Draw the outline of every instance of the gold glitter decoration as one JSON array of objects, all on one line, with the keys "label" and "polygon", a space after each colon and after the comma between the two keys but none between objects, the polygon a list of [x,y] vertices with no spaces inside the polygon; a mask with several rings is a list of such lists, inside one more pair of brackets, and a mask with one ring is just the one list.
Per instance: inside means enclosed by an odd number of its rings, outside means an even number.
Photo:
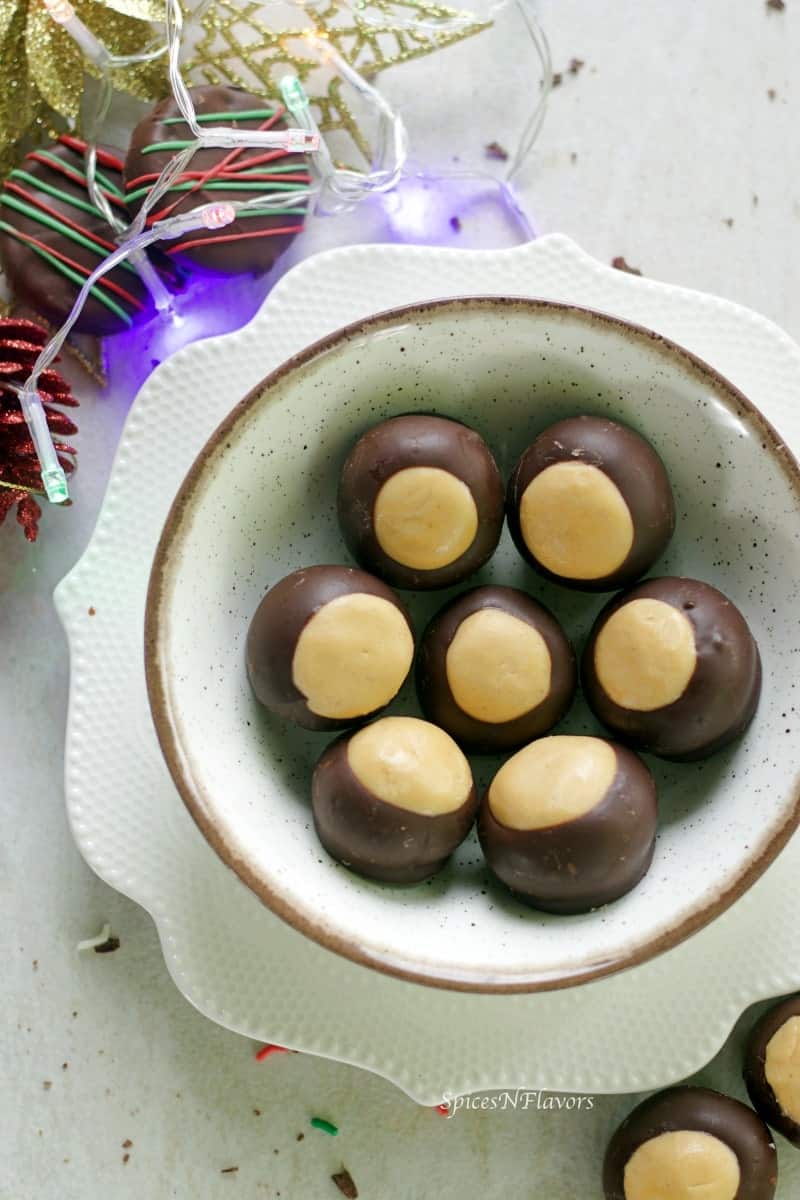
[{"label": "gold glitter decoration", "polygon": [[[108,381],[101,339],[90,335],[71,333],[64,342],[61,352],[63,358],[74,362],[92,379],[101,387],[107,387]],[[14,298],[7,301],[0,299],[0,317],[12,317],[35,322],[47,332],[49,338],[57,332],[57,326],[45,318],[31,306]]]},{"label": "gold glitter decoration", "polygon": [[[4,176],[21,156],[25,145],[39,142],[52,133],[52,124],[80,130],[80,108],[86,70],[95,71],[84,59],[72,37],[49,16],[41,0],[0,0],[0,177]],[[149,22],[163,15],[163,5],[156,0],[72,0],[77,14],[114,55],[141,53],[155,43],[154,31]],[[153,100],[165,93],[166,65],[163,57],[151,63],[139,64],[113,73],[114,86],[142,99]]]},{"label": "gold glitter decoration", "polygon": [[304,36],[311,32],[328,41],[348,63],[368,79],[384,69],[426,55],[486,29],[492,24],[471,14],[421,0],[352,0],[340,3],[327,0],[297,4],[273,2],[266,6],[258,0],[216,0],[201,17],[203,34],[185,71],[194,83],[235,84],[257,95],[276,96],[281,77],[290,69],[296,73],[309,96],[317,123],[324,133],[343,132],[367,165],[371,157],[368,137],[342,94],[347,85],[321,63]]}]

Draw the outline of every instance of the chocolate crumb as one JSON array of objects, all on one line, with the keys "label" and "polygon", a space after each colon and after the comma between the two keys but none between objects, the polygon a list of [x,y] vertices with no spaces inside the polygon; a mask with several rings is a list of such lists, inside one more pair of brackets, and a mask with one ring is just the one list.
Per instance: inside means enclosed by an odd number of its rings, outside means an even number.
[{"label": "chocolate crumb", "polygon": [[461,222],[458,216],[452,216],[449,221],[450,226],[453,231],[457,233],[461,231]]},{"label": "chocolate crumb", "polygon": [[723,223],[730,228],[732,228],[734,224],[734,220],[731,216],[727,218],[723,219]]},{"label": "chocolate crumb", "polygon": [[46,1081],[43,1081],[43,1086],[44,1090],[50,1090],[52,1087],[52,1081],[48,1080],[44,1080]]},{"label": "chocolate crumb", "polygon": [[78,1014],[78,1012],[79,1011],[76,1010],[72,1011],[72,1016],[73,1018],[77,1018]]},{"label": "chocolate crumb", "polygon": [[358,1190],[349,1172],[344,1167],[340,1172],[332,1175],[331,1178],[334,1183],[342,1194],[349,1200],[357,1200],[358,1194]]},{"label": "chocolate crumb", "polygon": [[235,1173],[238,1172],[239,1168],[238,1166],[232,1166],[222,1169],[220,1173],[225,1174]]},{"label": "chocolate crumb", "polygon": [[777,94],[776,88],[768,88],[767,91],[767,95],[770,101],[775,101]]},{"label": "chocolate crumb", "polygon": [[257,1108],[254,1108],[253,1111],[254,1115],[258,1117],[261,1115],[261,1110]]},{"label": "chocolate crumb", "polygon": [[552,74],[551,87],[554,88],[561,86],[563,79],[562,73],[556,72]]},{"label": "chocolate crumb", "polygon": [[585,65],[584,61],[574,56],[570,61],[567,71],[571,74],[576,76]]},{"label": "chocolate crumb", "polygon": [[642,276],[642,271],[629,265],[624,257],[620,255],[613,258],[611,263],[612,267],[623,272],[638,276]]},{"label": "chocolate crumb", "polygon": [[107,938],[104,942],[98,945],[94,946],[94,952],[100,954],[114,952],[120,947],[120,939],[113,935]]},{"label": "chocolate crumb", "polygon": [[488,157],[504,161],[509,158],[509,153],[499,142],[494,141],[486,145],[485,150]]},{"label": "chocolate crumb", "polygon": [[296,1136],[296,1140],[298,1143],[304,1140],[304,1134],[303,1132],[299,1132]]},{"label": "chocolate crumb", "polygon": [[67,1061],[66,1061],[62,1063],[62,1070],[67,1070],[69,1065]]},{"label": "chocolate crumb", "polygon": [[122,1156],[122,1160],[123,1164],[127,1164],[130,1158],[130,1154],[126,1153]]},{"label": "chocolate crumb", "polygon": [[126,1150],[132,1148],[134,1144],[130,1138],[126,1138],[122,1144],[122,1148]]},{"label": "chocolate crumb", "polygon": [[32,961],[32,969],[35,971],[39,970],[38,969],[38,959],[37,961],[36,959]]},{"label": "chocolate crumb", "polygon": [[92,605],[88,610],[88,614],[91,618],[92,617],[96,615],[96,610]]},{"label": "chocolate crumb", "polygon": [[782,11],[786,9],[785,0],[766,0],[766,6],[768,10],[771,9],[777,11]]}]

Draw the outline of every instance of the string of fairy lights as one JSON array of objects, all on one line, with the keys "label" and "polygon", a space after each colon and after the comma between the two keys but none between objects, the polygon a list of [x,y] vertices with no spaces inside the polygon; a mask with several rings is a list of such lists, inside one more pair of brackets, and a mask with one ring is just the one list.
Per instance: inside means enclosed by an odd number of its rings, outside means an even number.
[{"label": "string of fairy lights", "polygon": [[[89,199],[102,214],[118,245],[88,274],[64,323],[42,348],[24,385],[15,389],[39,462],[44,491],[49,501],[61,504],[69,499],[67,479],[53,443],[37,384],[42,374],[54,362],[99,280],[126,260],[137,271],[158,312],[168,317],[172,311],[172,295],[145,252],[155,242],[175,240],[194,230],[218,230],[232,223],[239,213],[314,209],[329,214],[351,210],[370,194],[391,190],[399,181],[409,152],[404,122],[382,94],[353,67],[326,38],[312,28],[302,34],[310,52],[356,94],[375,120],[375,147],[369,171],[336,165],[319,127],[299,77],[288,72],[280,81],[280,95],[291,123],[285,128],[245,129],[208,122],[207,116],[198,118],[180,66],[185,14],[180,0],[165,0],[164,36],[140,54],[123,56],[113,54],[76,14],[69,0],[42,0],[49,14],[72,38],[99,79],[92,111],[86,114],[84,162]],[[98,179],[98,138],[110,104],[113,72],[163,56],[166,60],[171,92],[189,136],[156,177],[135,217],[128,221],[114,211]],[[246,147],[308,154],[308,181],[294,190],[256,194],[247,199],[203,204],[175,215],[162,215],[157,206],[201,150],[222,149],[234,153]],[[544,112],[546,85],[521,139],[517,160],[524,154],[537,134]],[[546,40],[532,16],[525,16],[542,62],[549,62]],[[194,17],[206,8],[210,0],[201,0]],[[426,19],[420,15],[419,28],[424,32]]]}]

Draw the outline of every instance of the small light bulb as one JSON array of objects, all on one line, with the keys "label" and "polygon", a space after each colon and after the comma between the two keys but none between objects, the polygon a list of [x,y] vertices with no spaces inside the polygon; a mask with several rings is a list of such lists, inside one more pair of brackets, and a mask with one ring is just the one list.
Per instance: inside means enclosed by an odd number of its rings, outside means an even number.
[{"label": "small light bulb", "polygon": [[69,0],[44,0],[44,4],[50,16],[59,24],[65,24],[72,20],[75,14],[73,6],[69,2]]},{"label": "small light bulb", "polygon": [[232,204],[218,204],[209,206],[202,212],[202,220],[205,227],[210,230],[221,228],[229,224],[235,220],[236,214],[236,210]]}]

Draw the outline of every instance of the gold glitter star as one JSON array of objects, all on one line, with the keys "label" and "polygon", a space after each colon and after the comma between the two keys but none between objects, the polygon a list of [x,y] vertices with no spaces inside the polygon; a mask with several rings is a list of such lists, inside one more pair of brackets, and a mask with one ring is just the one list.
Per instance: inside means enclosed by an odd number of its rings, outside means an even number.
[{"label": "gold glitter star", "polygon": [[[49,16],[41,0],[0,0],[0,176],[4,175],[20,157],[22,139],[36,142],[52,134],[54,126],[79,129],[79,115],[87,65],[71,36]],[[124,55],[140,52],[152,44],[155,35],[149,22],[164,14],[159,0],[72,0],[78,17],[98,36],[113,54]],[[166,69],[163,58],[151,63],[138,65],[115,72],[114,86],[142,99],[156,99],[165,93]]]},{"label": "gold glitter star", "polygon": [[201,18],[203,34],[185,71],[195,83],[234,84],[256,94],[275,97],[281,79],[290,68],[297,74],[310,99],[318,125],[323,132],[343,131],[367,164],[371,157],[368,139],[346,101],[342,81],[321,65],[305,37],[310,31],[327,40],[349,64],[367,78],[384,69],[430,53],[482,31],[491,24],[471,14],[421,0],[343,0],[339,4],[324,0],[294,5],[271,4],[268,9],[257,0],[216,0]]}]

